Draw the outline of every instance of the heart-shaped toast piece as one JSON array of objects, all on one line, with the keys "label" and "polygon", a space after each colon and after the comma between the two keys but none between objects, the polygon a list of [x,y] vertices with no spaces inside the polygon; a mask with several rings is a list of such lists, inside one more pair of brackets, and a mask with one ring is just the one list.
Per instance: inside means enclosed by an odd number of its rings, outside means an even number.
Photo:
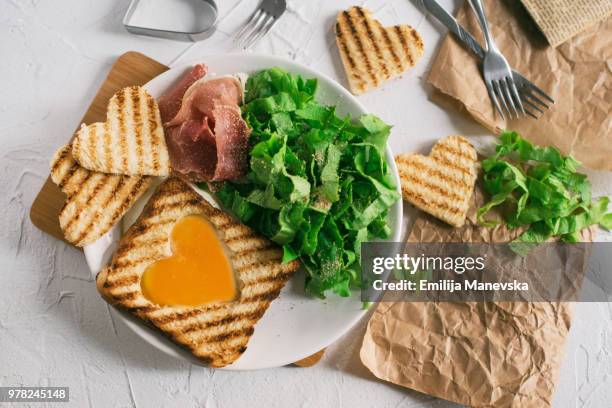
[{"label": "heart-shaped toast piece", "polygon": [[172,255],[156,261],[145,270],[141,280],[141,285],[144,297],[157,305],[180,306],[197,306],[214,302],[225,302],[235,300],[237,293],[237,286],[233,270],[228,255],[228,251],[213,227],[204,217],[197,215],[188,215],[179,219],[175,224],[171,232],[171,241]]},{"label": "heart-shaped toast piece", "polygon": [[67,241],[77,246],[82,246],[95,241],[111,229],[135,202],[151,185],[152,178],[145,176],[127,176],[107,174],[88,170],[78,164],[72,156],[72,145],[66,145],[56,152],[51,163],[51,178],[67,196],[65,203],[59,214],[60,226]]},{"label": "heart-shaped toast piece", "polygon": [[80,165],[88,169],[105,173],[132,175],[166,176],[170,174],[170,162],[158,105],[154,98],[143,88],[138,86],[122,88],[109,101],[107,109],[107,117],[106,122],[98,122],[88,125],[83,124],[77,133],[73,142],[73,155]]},{"label": "heart-shaped toast piece", "polygon": [[420,209],[455,227],[460,227],[464,224],[477,175],[477,153],[468,140],[461,136],[449,136],[438,141],[432,149],[429,156],[425,156],[418,154],[405,154],[396,156],[395,160],[398,168],[403,198]]},{"label": "heart-shaped toast piece", "polygon": [[423,40],[416,30],[408,25],[398,25],[390,27],[383,27],[381,23],[372,17],[370,11],[361,7],[355,6],[338,14],[336,25],[336,41],[345,70],[351,92],[356,95],[378,87],[383,81],[396,77],[409,68],[413,67],[423,54],[424,50]]}]

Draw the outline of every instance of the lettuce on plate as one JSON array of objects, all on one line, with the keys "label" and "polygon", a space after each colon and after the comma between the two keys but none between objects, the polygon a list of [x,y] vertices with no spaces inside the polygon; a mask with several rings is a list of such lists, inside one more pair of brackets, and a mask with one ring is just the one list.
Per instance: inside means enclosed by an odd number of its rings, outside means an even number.
[{"label": "lettuce on plate", "polygon": [[356,121],[337,115],[333,106],[326,106],[316,102],[317,80],[304,78],[273,67],[253,75],[247,81],[243,116],[253,131],[250,137],[250,170],[245,180],[226,182],[216,194],[224,206],[230,210],[243,222],[283,247],[285,263],[299,257],[307,272],[306,291],[311,295],[324,298],[327,291],[343,296],[350,296],[350,287],[360,287],[360,251],[362,242],[377,238],[388,238],[391,232],[386,220],[388,210],[399,198],[394,180],[385,161],[385,150],[391,127],[373,115],[364,115]]}]

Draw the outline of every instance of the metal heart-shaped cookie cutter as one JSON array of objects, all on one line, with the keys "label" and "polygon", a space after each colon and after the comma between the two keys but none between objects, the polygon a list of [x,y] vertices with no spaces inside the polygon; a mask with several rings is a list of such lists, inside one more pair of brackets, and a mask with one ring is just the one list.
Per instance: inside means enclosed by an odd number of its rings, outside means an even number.
[{"label": "metal heart-shaped cookie cutter", "polygon": [[141,0],[132,0],[124,17],[123,24],[127,31],[134,34],[163,38],[181,41],[190,41],[194,42],[203,40],[209,37],[215,32],[217,21],[218,11],[217,6],[214,0],[195,0],[202,1],[206,6],[206,13],[210,14],[202,20],[203,26],[195,31],[179,31],[157,28],[134,23],[133,18]]}]

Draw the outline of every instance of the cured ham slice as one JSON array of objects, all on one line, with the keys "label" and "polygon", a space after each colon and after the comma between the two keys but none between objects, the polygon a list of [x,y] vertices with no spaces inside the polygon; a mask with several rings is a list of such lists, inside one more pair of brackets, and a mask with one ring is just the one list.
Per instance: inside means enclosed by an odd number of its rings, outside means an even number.
[{"label": "cured ham slice", "polygon": [[217,156],[217,162],[212,181],[237,179],[243,177],[247,172],[249,164],[248,157],[248,137],[251,131],[241,116],[241,110],[235,105],[216,105],[213,110],[214,126],[214,132],[216,140]]},{"label": "cured ham slice", "polygon": [[204,78],[191,85],[185,93],[179,110],[172,120],[167,123],[167,126],[175,126],[191,118],[198,117],[211,117],[215,104],[232,105],[238,106],[243,101],[243,93],[242,86],[237,78],[228,76],[210,79]]},{"label": "cured ham slice", "polygon": [[164,122],[166,141],[173,170],[194,181],[218,181],[239,179],[246,175],[248,168],[248,138],[251,131],[241,115],[239,105],[243,100],[243,89],[239,80],[231,75],[211,79],[203,77],[207,68],[200,64],[200,68],[195,67],[189,72],[172,88],[163,95],[158,103]]},{"label": "cured ham slice", "polygon": [[[212,117],[201,120],[195,119],[190,119],[170,129],[168,140],[169,157],[176,158],[174,170],[196,181],[215,181],[236,179],[245,175],[248,168],[248,136],[250,131],[241,116],[240,109],[234,105],[223,105],[217,104],[212,111]],[[212,131],[209,125],[211,122],[215,124]]]},{"label": "cured ham slice", "polygon": [[183,98],[186,92],[193,84],[206,75],[207,67],[203,64],[196,64],[185,74],[168,90],[157,100],[162,121],[162,123],[166,123],[176,116],[181,107]]},{"label": "cured ham slice", "polygon": [[206,120],[188,120],[180,125],[172,128],[168,130],[167,143],[170,157],[175,171],[188,177],[194,179],[203,179],[205,175],[211,178],[215,171],[217,161],[215,136],[208,125],[208,121]]}]

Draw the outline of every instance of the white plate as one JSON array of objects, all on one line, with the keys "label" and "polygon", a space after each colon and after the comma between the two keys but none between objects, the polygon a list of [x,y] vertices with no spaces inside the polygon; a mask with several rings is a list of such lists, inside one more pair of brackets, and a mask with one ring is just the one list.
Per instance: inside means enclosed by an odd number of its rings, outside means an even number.
[{"label": "white plate", "polygon": [[[304,274],[300,271],[286,286],[256,326],[245,353],[235,362],[225,369],[236,370],[261,369],[286,365],[306,357],[331,344],[352,327],[364,314],[358,290],[350,298],[341,298],[332,294],[326,300],[313,299],[304,294]],[[305,66],[278,57],[250,54],[227,54],[213,57],[204,57],[199,61],[172,68],[149,82],[145,87],[154,97],[158,97],[176,80],[195,63],[202,62],[208,66],[210,75],[234,74],[240,72],[251,74],[264,69],[276,66],[307,77],[316,77],[319,81],[318,100],[324,104],[336,105],[338,114],[343,115],[349,114],[354,117],[367,113],[364,107],[343,87],[325,75]],[[128,326],[144,339],[164,353],[199,364],[198,360],[156,332],[123,313],[118,313]],[[117,225],[113,230],[97,241],[84,248],[88,265],[94,275],[108,262],[121,233]],[[389,211],[389,222],[393,233],[389,241],[399,241],[401,236],[402,204],[400,199]],[[124,224],[130,224],[141,210],[147,197],[143,197],[124,218]],[[387,147],[386,160],[399,188],[398,175],[391,150]]]}]

